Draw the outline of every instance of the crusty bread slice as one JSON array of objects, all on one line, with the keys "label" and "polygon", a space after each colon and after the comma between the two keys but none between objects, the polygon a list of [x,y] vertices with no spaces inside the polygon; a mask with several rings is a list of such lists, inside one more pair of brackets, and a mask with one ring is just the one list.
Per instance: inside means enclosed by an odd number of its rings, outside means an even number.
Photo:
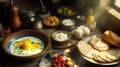
[{"label": "crusty bread slice", "polygon": [[92,38],[91,39],[89,42],[93,48],[94,48],[100,51],[105,51],[110,49],[109,44],[106,42],[102,40],[100,39],[102,38],[96,37]]},{"label": "crusty bread slice", "polygon": [[89,58],[93,58],[93,55],[91,55],[97,51],[98,50],[96,50],[91,47],[92,46],[88,44],[88,43],[80,41],[77,45],[78,49],[79,50],[81,54]]},{"label": "crusty bread slice", "polygon": [[108,30],[104,32],[102,36],[102,39],[114,46],[119,47],[120,49],[120,38],[119,40],[120,37],[115,33],[110,30]]}]

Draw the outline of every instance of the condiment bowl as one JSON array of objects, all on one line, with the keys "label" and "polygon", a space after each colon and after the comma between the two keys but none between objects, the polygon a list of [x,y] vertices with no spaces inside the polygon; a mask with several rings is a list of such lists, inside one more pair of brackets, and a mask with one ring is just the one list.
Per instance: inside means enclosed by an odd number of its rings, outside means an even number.
[{"label": "condiment bowl", "polygon": [[[5,39],[2,44],[2,47],[5,52],[5,53],[14,58],[20,60],[29,60],[36,59],[41,57],[50,49],[51,45],[51,41],[49,37],[44,33],[42,31],[34,30],[20,30],[22,31],[15,32],[10,35],[6,38]],[[38,48],[34,48],[33,50],[33,44],[39,44],[36,46],[40,46]],[[21,43],[19,42],[24,42],[22,44],[22,46],[17,46]],[[28,41],[26,42],[23,41]],[[18,54],[17,52],[18,49]],[[26,43],[28,44],[25,44]]]},{"label": "condiment bowl", "polygon": [[52,40],[58,43],[63,43],[69,41],[71,37],[71,33],[67,31],[61,30],[53,32],[52,36]]},{"label": "condiment bowl", "polygon": [[62,6],[57,9],[57,13],[61,15],[62,16],[66,16],[67,17],[72,16],[76,14],[76,10],[74,9],[73,8],[73,7],[66,6]]},{"label": "condiment bowl", "polygon": [[44,18],[43,19],[43,24],[46,26],[51,27],[58,26],[60,21],[60,19],[56,16],[48,16]]},{"label": "condiment bowl", "polygon": [[62,28],[69,31],[73,30],[75,27],[75,21],[72,19],[63,19],[61,23]]}]

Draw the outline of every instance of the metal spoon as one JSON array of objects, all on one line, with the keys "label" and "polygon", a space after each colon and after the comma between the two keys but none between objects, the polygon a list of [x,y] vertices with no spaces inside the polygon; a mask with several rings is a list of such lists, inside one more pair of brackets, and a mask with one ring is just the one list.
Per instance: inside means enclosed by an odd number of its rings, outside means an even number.
[{"label": "metal spoon", "polygon": [[42,11],[45,12],[46,10],[44,5],[42,1],[43,0],[40,0],[40,2],[42,6]]}]

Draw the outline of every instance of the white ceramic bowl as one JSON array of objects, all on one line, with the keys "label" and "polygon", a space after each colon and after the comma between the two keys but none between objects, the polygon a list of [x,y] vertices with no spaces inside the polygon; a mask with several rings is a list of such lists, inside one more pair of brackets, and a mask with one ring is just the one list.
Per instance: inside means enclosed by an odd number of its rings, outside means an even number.
[{"label": "white ceramic bowl", "polygon": [[53,32],[52,37],[52,38],[55,42],[62,43],[69,41],[71,37],[71,33],[67,31],[61,30]]},{"label": "white ceramic bowl", "polygon": [[61,25],[62,23],[62,28],[67,30],[69,31],[73,29],[74,29],[75,25],[75,21],[71,19],[63,19]]}]

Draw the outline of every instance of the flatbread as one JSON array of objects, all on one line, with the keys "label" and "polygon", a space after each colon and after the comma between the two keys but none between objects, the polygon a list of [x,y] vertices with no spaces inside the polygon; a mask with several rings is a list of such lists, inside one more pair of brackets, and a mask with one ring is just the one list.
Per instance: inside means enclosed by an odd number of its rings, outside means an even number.
[{"label": "flatbread", "polygon": [[92,38],[89,40],[89,42],[93,48],[94,48],[100,51],[105,51],[110,49],[110,47],[108,43],[102,40],[100,39],[102,38],[96,37]]},{"label": "flatbread", "polygon": [[100,57],[98,55],[99,52],[95,52],[97,53],[93,53],[93,57],[95,58],[92,58],[96,61],[101,62],[107,62]]},{"label": "flatbread", "polygon": [[106,57],[114,61],[115,60],[116,60],[120,58],[120,49],[112,49],[108,51],[107,52]]},{"label": "flatbread", "polygon": [[88,44],[88,43],[80,41],[77,45],[78,46],[78,50],[79,50],[81,54],[89,58],[93,58],[93,55],[91,55],[97,51],[91,47],[92,46]]}]

